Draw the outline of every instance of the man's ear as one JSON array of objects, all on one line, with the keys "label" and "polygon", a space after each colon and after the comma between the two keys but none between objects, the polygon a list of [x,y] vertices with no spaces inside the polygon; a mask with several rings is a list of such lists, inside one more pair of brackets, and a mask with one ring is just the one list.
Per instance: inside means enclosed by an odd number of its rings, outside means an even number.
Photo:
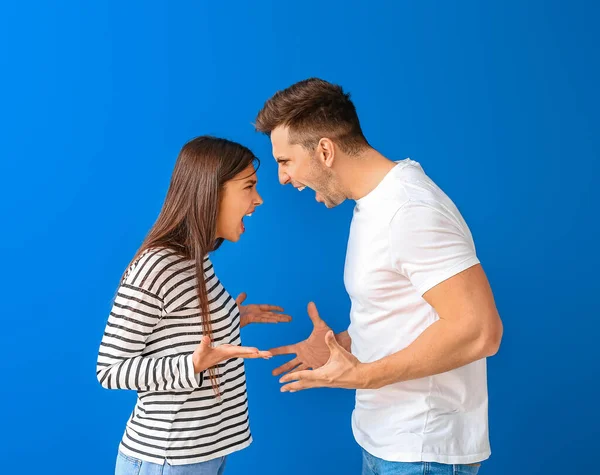
[{"label": "man's ear", "polygon": [[327,168],[332,168],[335,157],[336,149],[334,142],[331,139],[327,138],[321,138],[318,144],[317,149],[317,156]]}]

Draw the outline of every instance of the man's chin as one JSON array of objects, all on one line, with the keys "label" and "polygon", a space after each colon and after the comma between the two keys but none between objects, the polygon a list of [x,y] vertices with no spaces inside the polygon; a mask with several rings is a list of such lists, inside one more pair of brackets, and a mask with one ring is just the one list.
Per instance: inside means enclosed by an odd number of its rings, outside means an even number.
[{"label": "man's chin", "polygon": [[336,207],[343,203],[344,200],[338,201],[336,202],[328,200],[326,200],[322,203],[327,207],[325,208],[331,209]]},{"label": "man's chin", "polygon": [[335,200],[324,194],[317,191],[315,191],[315,200],[319,203],[324,205],[328,209],[336,207],[340,204],[347,198],[341,197],[337,194]]}]

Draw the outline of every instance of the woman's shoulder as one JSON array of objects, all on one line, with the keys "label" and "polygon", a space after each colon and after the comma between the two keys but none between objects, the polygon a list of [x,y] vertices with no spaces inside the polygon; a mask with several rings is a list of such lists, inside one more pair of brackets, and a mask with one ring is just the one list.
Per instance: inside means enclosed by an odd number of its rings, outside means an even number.
[{"label": "woman's shoulder", "polygon": [[132,263],[127,270],[123,280],[123,284],[131,286],[159,295],[174,275],[183,274],[190,272],[194,272],[194,262],[183,256],[181,252],[165,247],[154,247],[146,250]]}]

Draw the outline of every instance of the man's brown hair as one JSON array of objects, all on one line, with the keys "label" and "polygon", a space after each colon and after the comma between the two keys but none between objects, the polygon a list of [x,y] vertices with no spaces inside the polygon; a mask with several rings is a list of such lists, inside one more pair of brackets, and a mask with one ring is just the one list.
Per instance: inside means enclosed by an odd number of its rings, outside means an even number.
[{"label": "man's brown hair", "polygon": [[256,119],[255,127],[257,131],[270,135],[273,130],[279,126],[289,126],[290,142],[294,144],[298,143],[310,150],[314,149],[321,138],[326,137],[332,139],[346,153],[351,155],[356,154],[369,145],[362,132],[355,107],[350,98],[350,94],[343,91],[342,87],[317,78],[311,78],[298,82],[283,90],[279,91],[264,104]]}]

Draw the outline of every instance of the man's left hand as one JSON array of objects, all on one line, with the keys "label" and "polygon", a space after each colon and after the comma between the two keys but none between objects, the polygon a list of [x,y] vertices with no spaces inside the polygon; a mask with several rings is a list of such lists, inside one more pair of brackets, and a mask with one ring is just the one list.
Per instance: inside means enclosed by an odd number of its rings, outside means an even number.
[{"label": "man's left hand", "polygon": [[306,389],[324,387],[354,389],[366,388],[368,384],[366,372],[366,365],[360,362],[357,358],[340,346],[335,337],[333,331],[329,331],[324,338],[330,350],[330,357],[326,364],[314,370],[306,370],[289,373],[280,378],[280,383],[291,383],[283,385],[280,391],[285,392],[294,392]]}]

